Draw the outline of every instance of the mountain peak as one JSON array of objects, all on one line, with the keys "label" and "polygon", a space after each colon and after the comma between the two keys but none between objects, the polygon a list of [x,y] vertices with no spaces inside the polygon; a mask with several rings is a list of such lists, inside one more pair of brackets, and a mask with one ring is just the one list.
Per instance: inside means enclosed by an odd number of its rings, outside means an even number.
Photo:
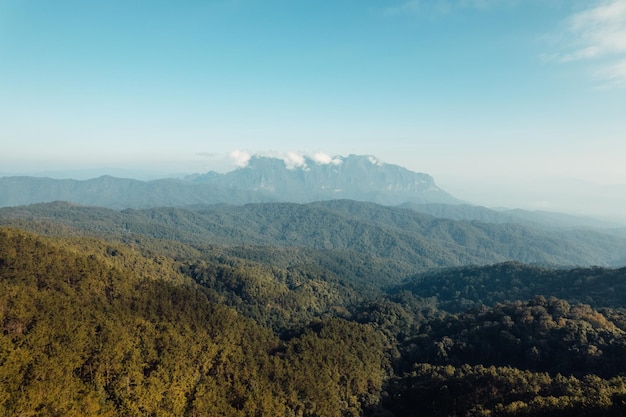
[{"label": "mountain peak", "polygon": [[461,202],[439,188],[430,175],[411,171],[401,166],[386,163],[371,155],[330,156],[321,152],[310,156],[293,153],[289,153],[281,157],[250,155],[237,169],[222,175],[202,175],[195,178],[194,182],[209,183],[245,191],[260,191],[272,195],[278,201],[305,202],[334,199],[350,199],[395,205],[407,202],[422,203],[428,202],[449,203],[455,204]]}]

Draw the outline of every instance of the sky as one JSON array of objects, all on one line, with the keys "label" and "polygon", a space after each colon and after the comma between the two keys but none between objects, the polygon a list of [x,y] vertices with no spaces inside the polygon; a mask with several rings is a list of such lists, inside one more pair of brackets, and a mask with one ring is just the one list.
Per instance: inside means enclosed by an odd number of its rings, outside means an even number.
[{"label": "sky", "polygon": [[220,0],[188,1],[134,0],[86,1],[0,0],[0,175],[45,175],[77,178],[109,173],[146,178],[235,169],[237,155],[316,155],[372,154],[382,161],[432,175],[439,186],[459,198],[478,205],[547,210],[626,219],[626,77],[626,0]]}]

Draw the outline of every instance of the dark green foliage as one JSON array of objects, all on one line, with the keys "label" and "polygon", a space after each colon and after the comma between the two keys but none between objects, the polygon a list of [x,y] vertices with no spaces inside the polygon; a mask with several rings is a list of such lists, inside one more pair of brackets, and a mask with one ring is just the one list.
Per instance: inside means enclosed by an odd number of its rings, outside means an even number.
[{"label": "dark green foliage", "polygon": [[529,299],[538,295],[565,299],[573,303],[584,303],[597,307],[611,307],[616,308],[626,306],[626,268],[610,269],[597,267],[569,269],[552,269],[530,266],[514,262],[508,262],[489,266],[455,268],[421,274],[408,280],[406,284],[396,287],[393,291],[409,291],[422,297],[437,297],[440,307],[453,312],[461,311],[484,304],[491,305],[509,300],[520,300]]},{"label": "dark green foliage", "polygon": [[404,359],[407,363],[423,362],[458,366],[462,364],[505,365],[536,371],[545,371],[553,373],[584,375],[590,373],[608,377],[626,372],[626,333],[604,315],[586,305],[571,305],[566,301],[553,298],[549,299],[539,296],[528,302],[512,302],[428,321],[421,328],[418,336],[405,342],[406,352]]},{"label": "dark green foliage", "polygon": [[580,378],[525,371],[508,367],[492,367],[463,365],[459,367],[418,364],[413,370],[402,377],[393,379],[389,384],[380,410],[393,413],[394,417],[433,416],[504,417],[523,416],[568,417],[623,416],[626,409],[626,378],[620,377],[607,380],[594,376],[587,376]]}]

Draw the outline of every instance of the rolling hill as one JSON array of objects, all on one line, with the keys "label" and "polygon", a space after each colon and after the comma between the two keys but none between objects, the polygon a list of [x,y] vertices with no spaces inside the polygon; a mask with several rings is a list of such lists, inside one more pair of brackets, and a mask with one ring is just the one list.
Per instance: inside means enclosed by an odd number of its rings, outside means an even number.
[{"label": "rolling hill", "polygon": [[259,247],[290,247],[307,248],[318,251],[333,251],[355,259],[370,258],[398,266],[398,271],[410,272],[432,268],[494,263],[508,261],[562,265],[588,265],[617,266],[626,251],[626,239],[589,230],[544,230],[517,224],[492,224],[473,221],[459,221],[437,218],[410,210],[345,200],[305,204],[283,203],[262,203],[239,206],[215,205],[190,208],[154,208],[141,210],[127,209],[121,211],[103,208],[79,206],[65,203],[55,203],[0,209],[0,224],[13,225],[41,231],[47,224],[71,228],[78,233],[103,233],[120,238],[136,235],[159,239],[176,240],[187,244]]}]

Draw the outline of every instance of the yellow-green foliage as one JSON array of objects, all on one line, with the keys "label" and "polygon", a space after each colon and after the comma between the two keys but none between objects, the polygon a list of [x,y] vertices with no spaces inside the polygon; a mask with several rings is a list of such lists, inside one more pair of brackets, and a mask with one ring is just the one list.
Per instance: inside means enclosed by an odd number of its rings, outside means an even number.
[{"label": "yellow-green foliage", "polygon": [[[620,309],[600,309],[555,298],[535,297],[527,301],[513,301],[451,315],[436,308],[437,298],[420,298],[409,290],[367,301],[365,296],[313,262],[276,264],[246,260],[226,252],[256,250],[262,259],[273,248],[213,248],[213,254],[172,241],[127,239],[125,244],[71,233],[63,237],[43,237],[15,229],[0,228],[0,416],[226,416],[244,417],[471,416],[622,416],[626,407],[626,314]],[[278,251],[271,260],[287,254]],[[282,340],[272,330],[281,331]]]},{"label": "yellow-green foliage", "polygon": [[146,257],[133,248],[89,239],[46,239],[16,230],[0,228],[0,416],[43,416],[329,416],[360,415],[363,406],[375,402],[385,374],[384,357],[380,338],[368,326],[339,321],[321,322],[317,332],[309,328],[300,336],[284,342],[265,329],[227,307],[210,303],[202,289],[178,273],[176,263],[164,256]]}]

